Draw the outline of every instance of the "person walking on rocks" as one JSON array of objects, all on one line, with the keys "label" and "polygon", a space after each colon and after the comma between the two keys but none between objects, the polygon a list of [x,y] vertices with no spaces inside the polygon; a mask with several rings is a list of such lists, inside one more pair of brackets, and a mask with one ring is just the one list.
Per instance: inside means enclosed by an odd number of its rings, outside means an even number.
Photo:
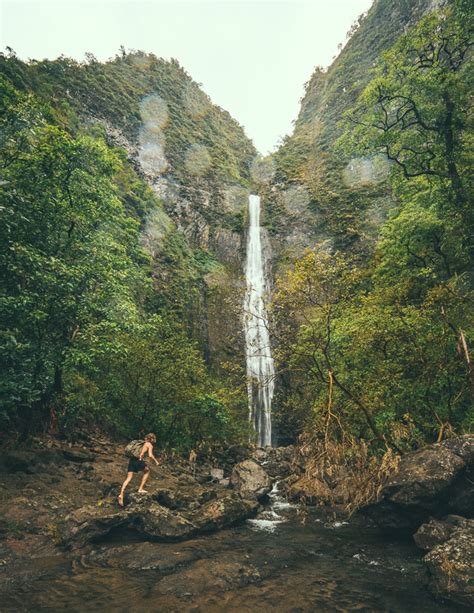
[{"label": "person walking on rocks", "polygon": [[144,488],[149,477],[150,471],[144,459],[145,455],[154,460],[157,466],[159,463],[153,453],[153,447],[156,442],[156,438],[155,434],[151,433],[145,436],[144,441],[133,440],[126,448],[126,452],[130,458],[127,471],[127,476],[122,485],[120,493],[118,497],[118,502],[120,506],[124,506],[124,496],[126,488],[133,478],[135,473],[143,471],[143,476],[138,491],[140,494],[148,492]]}]

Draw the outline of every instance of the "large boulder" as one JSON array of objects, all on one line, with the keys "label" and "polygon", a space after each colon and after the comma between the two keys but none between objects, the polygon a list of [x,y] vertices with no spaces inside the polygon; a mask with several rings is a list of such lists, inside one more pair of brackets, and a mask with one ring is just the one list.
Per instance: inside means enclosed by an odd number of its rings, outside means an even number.
[{"label": "large boulder", "polygon": [[259,507],[258,502],[254,499],[244,499],[233,493],[230,494],[204,504],[203,506],[189,514],[187,516],[197,528],[199,533],[212,532],[225,527],[233,525],[252,517],[256,514]]},{"label": "large boulder", "polygon": [[230,479],[231,486],[245,499],[261,499],[269,493],[272,487],[271,479],[267,473],[259,464],[252,460],[246,460],[234,466]]},{"label": "large boulder", "polygon": [[255,449],[252,454],[251,459],[260,464],[272,479],[281,479],[287,477],[294,472],[292,464],[295,456],[295,449],[292,447],[278,447],[274,448],[270,447]]},{"label": "large boulder", "polygon": [[165,542],[186,540],[199,534],[211,532],[237,523],[255,515],[258,508],[258,501],[244,499],[237,493],[229,492],[220,498],[206,502],[202,499],[202,504],[194,504],[179,512],[168,508],[157,501],[156,495],[139,496],[133,493],[129,498],[130,502],[123,510],[106,503],[102,507],[90,505],[80,508],[68,515],[58,531],[61,535],[60,542],[67,547],[78,548],[103,539],[112,533],[133,531],[144,539]]},{"label": "large boulder", "polygon": [[474,496],[474,485],[469,477],[472,473],[474,458],[474,435],[466,435],[404,455],[401,459],[398,471],[391,477],[381,490],[378,501],[361,509],[362,512],[372,518],[381,527],[414,531],[431,516],[439,518],[448,513],[466,515],[472,514],[473,508],[470,504]]},{"label": "large boulder", "polygon": [[424,560],[428,567],[430,576],[430,587],[435,593],[474,610],[474,520],[465,520],[465,525],[453,530],[445,542],[440,542],[425,556]]},{"label": "large boulder", "polygon": [[130,514],[109,506],[99,507],[91,505],[86,505],[75,510],[65,518],[64,524],[60,524],[55,532],[60,535],[59,539],[61,544],[66,547],[71,547],[75,548],[82,547],[107,535],[115,529],[124,527],[130,523]]}]

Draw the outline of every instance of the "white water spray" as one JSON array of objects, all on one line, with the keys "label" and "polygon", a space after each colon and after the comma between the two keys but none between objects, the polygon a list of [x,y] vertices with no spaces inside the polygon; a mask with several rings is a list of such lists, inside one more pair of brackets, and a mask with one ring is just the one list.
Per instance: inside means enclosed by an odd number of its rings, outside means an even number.
[{"label": "white water spray", "polygon": [[272,439],[271,406],[274,390],[274,365],[271,353],[270,340],[265,303],[265,299],[268,294],[265,281],[260,222],[260,196],[249,195],[249,227],[247,247],[246,275],[247,289],[245,300],[245,321],[246,353],[249,407],[249,419],[254,428],[257,435],[257,443],[260,447],[271,445]]}]

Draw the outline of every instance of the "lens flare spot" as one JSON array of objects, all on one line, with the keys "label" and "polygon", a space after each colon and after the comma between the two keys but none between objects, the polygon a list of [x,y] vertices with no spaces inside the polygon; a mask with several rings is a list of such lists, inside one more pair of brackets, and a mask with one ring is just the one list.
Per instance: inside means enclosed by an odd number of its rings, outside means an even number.
[{"label": "lens flare spot", "polygon": [[199,144],[193,144],[188,149],[185,156],[185,166],[187,171],[194,176],[204,176],[211,166],[211,156],[206,146]]},{"label": "lens flare spot", "polygon": [[139,142],[141,146],[152,144],[159,145],[164,148],[165,144],[165,135],[161,128],[157,125],[148,123],[141,127],[139,134]]},{"label": "lens flare spot", "polygon": [[168,164],[165,155],[163,146],[159,144],[151,143],[142,146],[139,152],[139,160],[143,171],[147,174],[153,176],[159,175],[166,171]]},{"label": "lens flare spot", "polygon": [[352,158],[342,172],[342,178],[346,186],[353,188],[368,186],[379,183],[387,178],[390,170],[390,163],[384,155],[375,155],[377,156],[358,158]]},{"label": "lens flare spot", "polygon": [[158,94],[152,94],[142,99],[140,106],[140,111],[142,120],[145,125],[149,124],[163,129],[168,122],[169,118],[168,106],[165,100],[163,100]]},{"label": "lens flare spot", "polygon": [[283,199],[284,205],[288,212],[292,214],[303,214],[307,212],[311,199],[309,192],[305,186],[301,185],[296,185],[289,188],[283,192]]}]

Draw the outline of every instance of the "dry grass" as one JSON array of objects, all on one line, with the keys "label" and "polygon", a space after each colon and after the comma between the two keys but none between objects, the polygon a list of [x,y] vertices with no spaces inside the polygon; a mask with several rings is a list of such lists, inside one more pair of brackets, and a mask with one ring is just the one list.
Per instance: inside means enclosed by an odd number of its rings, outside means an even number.
[{"label": "dry grass", "polygon": [[[349,515],[353,514],[357,509],[378,499],[383,486],[398,467],[400,456],[388,447],[382,457],[370,454],[366,443],[347,436],[330,437],[327,430],[322,434],[305,435],[301,440],[300,455],[297,461],[305,467],[304,475],[298,480],[298,486],[304,491],[307,498],[318,499],[322,504],[343,509]],[[300,498],[304,501],[305,495]]]}]

